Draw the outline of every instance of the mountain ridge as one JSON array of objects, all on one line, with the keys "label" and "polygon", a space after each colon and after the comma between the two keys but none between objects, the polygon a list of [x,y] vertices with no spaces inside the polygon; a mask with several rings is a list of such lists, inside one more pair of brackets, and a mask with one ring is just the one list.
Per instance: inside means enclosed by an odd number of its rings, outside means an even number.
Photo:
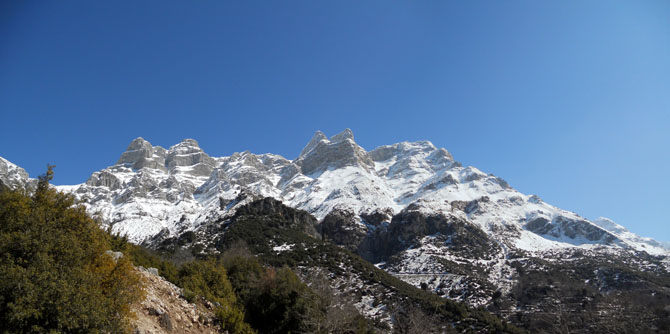
[{"label": "mountain ridge", "polygon": [[[500,229],[510,232],[499,240],[528,251],[600,245],[633,249],[659,255],[668,254],[665,244],[624,231],[601,226],[597,220],[591,221],[571,212],[551,206],[534,195],[525,195],[512,188],[502,179],[471,166],[464,167],[445,149],[436,147],[429,141],[405,142],[381,146],[368,152],[357,144],[349,128],[329,138],[318,130],[294,161],[272,153],[254,154],[247,151],[222,157],[211,157],[200,148],[196,140],[186,139],[166,149],[139,137],[133,140],[114,165],[93,173],[84,184],[56,187],[72,193],[116,232],[126,234],[135,242],[141,242],[167,229],[172,234],[195,228],[208,217],[226,215],[219,205],[221,201],[233,201],[242,190],[266,197],[273,197],[293,207],[306,210],[321,220],[335,210],[353,211],[357,226],[366,231],[370,228],[363,217],[379,210],[394,214],[410,207],[425,213],[455,214],[475,224],[494,237]],[[0,162],[0,181],[13,185],[29,179],[26,172],[3,158]]]},{"label": "mountain ridge", "polygon": [[[114,165],[93,173],[84,184],[55,187],[71,194],[112,233],[125,235],[133,242],[165,253],[198,256],[221,254],[241,239],[272,265],[298,264],[304,271],[302,278],[309,281],[310,270],[328,269],[334,278],[345,272],[347,279],[330,280],[331,288],[337,290],[345,280],[360,302],[353,304],[361,313],[393,326],[392,315],[378,299],[396,289],[383,285],[393,280],[405,282],[408,295],[413,295],[411,286],[422,289],[438,305],[441,298],[487,311],[533,332],[563,332],[567,325],[583,331],[607,325],[623,307],[635,306],[636,319],[646,319],[648,328],[660,332],[670,328],[670,310],[664,308],[670,297],[670,253],[663,243],[637,235],[606,218],[590,220],[544,202],[539,196],[520,193],[499,177],[460,163],[445,149],[436,147],[430,141],[404,142],[378,147],[368,152],[357,144],[350,129],[329,138],[318,130],[296,159],[289,160],[279,155],[241,152],[222,157],[208,156],[193,139],[186,139],[166,149],[140,138],[133,140]],[[10,162],[0,158],[0,183],[29,189],[36,182]],[[641,331],[634,321],[618,316],[617,324],[627,328],[624,332]],[[548,314],[560,317],[567,311],[572,318],[549,324],[544,317]],[[340,259],[349,258],[346,266]],[[612,332],[607,328],[595,332]]]}]

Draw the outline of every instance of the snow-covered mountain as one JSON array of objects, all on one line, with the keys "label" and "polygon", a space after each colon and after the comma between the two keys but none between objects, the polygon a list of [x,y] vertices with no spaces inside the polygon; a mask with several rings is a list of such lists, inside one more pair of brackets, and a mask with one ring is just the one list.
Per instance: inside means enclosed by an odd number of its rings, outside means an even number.
[{"label": "snow-covered mountain", "polygon": [[[318,130],[294,161],[275,154],[236,153],[223,157],[211,157],[191,138],[165,149],[140,138],[133,140],[114,165],[93,173],[84,184],[56,187],[73,195],[115,233],[127,235],[131,241],[177,256],[226,252],[239,241],[252,247],[259,257],[289,259],[301,269],[303,279],[308,279],[313,271],[328,273],[330,288],[357,296],[355,307],[368,318],[380,320],[390,326],[394,317],[392,307],[415,293],[398,285],[400,280],[445,298],[487,310],[532,332],[573,332],[562,318],[568,313],[572,328],[583,328],[585,332],[664,332],[670,325],[670,314],[667,309],[670,263],[669,245],[637,235],[604,217],[592,221],[546,203],[537,196],[519,193],[501,178],[458,163],[449,152],[426,141],[397,143],[367,151],[356,143],[349,129],[329,138]],[[16,165],[0,157],[0,187],[34,189],[37,181]],[[378,269],[385,269],[384,278],[378,275]],[[650,326],[640,328],[638,320]]]},{"label": "snow-covered mountain", "polygon": [[36,179],[31,179],[26,171],[22,168],[1,157],[0,158],[0,184],[13,189],[20,188],[24,188],[31,189],[35,187],[37,183]]},{"label": "snow-covered mountain", "polygon": [[[290,206],[308,211],[321,221],[332,213],[343,212],[352,217],[353,227],[364,234],[374,230],[379,223],[389,222],[393,215],[405,211],[459,218],[475,225],[503,247],[532,251],[560,249],[605,247],[636,250],[659,255],[668,253],[661,243],[634,234],[606,219],[590,221],[574,213],[554,207],[534,195],[523,194],[512,188],[502,179],[473,167],[464,167],[445,149],[436,147],[428,141],[403,142],[367,151],[356,143],[352,132],[347,129],[329,139],[318,130],[296,159],[292,160],[273,154],[253,154],[247,151],[224,157],[209,157],[193,139],[187,139],[167,149],[152,145],[141,137],[133,140],[114,165],[94,173],[84,184],[58,187],[64,191],[72,192],[87,208],[89,212],[97,216],[115,232],[128,235],[133,242],[141,242],[161,233],[165,236],[175,236],[186,231],[195,229],[213,219],[230,216],[241,203],[234,201],[241,194],[275,198]],[[0,157],[0,181],[9,185],[25,182],[27,175],[24,170]]]}]

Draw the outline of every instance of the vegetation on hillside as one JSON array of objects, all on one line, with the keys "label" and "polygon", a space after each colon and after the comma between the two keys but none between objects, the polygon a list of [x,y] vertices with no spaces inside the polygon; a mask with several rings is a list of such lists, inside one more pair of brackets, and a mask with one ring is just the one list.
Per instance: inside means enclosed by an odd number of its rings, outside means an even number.
[{"label": "vegetation on hillside", "polygon": [[[524,258],[512,261],[511,265],[517,270],[518,279],[506,301],[502,301],[501,309],[509,308],[510,303],[516,304],[518,311],[510,317],[516,323],[534,332],[561,333],[567,332],[604,333],[667,333],[670,329],[670,279],[667,274],[647,272],[636,270],[634,265],[626,264],[625,256],[618,258],[607,256],[584,256],[578,251],[571,255],[578,260],[569,264],[536,258]],[[644,259],[647,255],[639,254],[640,258],[634,260]]]},{"label": "vegetation on hillside", "polygon": [[129,333],[130,304],[142,297],[140,280],[133,270],[129,259],[122,257],[116,260],[106,252],[110,247],[108,235],[98,227],[98,223],[88,216],[83,207],[74,206],[73,198],[48,187],[53,175],[53,167],[49,166],[47,173],[40,177],[37,189],[31,197],[23,192],[4,189],[0,192],[0,333]]},{"label": "vegetation on hillside", "polygon": [[[72,197],[48,187],[53,173],[51,166],[33,195],[6,189],[0,191],[0,333],[127,333],[131,330],[129,305],[142,299],[141,284],[131,265],[158,268],[161,275],[183,289],[183,297],[190,301],[206,299],[214,305],[217,318],[223,330],[236,334],[263,333],[343,333],[358,334],[389,331],[387,325],[360,314],[353,304],[363,291],[358,288],[354,295],[331,288],[331,281],[354,278],[394,295],[390,298],[380,295],[374,297],[392,309],[396,332],[405,333],[439,330],[443,332],[458,330],[509,333],[518,331],[489,313],[441,298],[403,282],[354,254],[315,237],[313,217],[269,199],[258,201],[240,210],[239,214],[221,230],[217,240],[218,254],[193,256],[199,252],[184,251],[185,246],[193,243],[195,236],[190,235],[177,239],[171,252],[157,252],[130,243],[123,236],[113,236],[99,228],[99,223],[87,216],[84,208],[76,205]],[[295,272],[315,268],[324,272],[301,278]],[[282,244],[301,245],[283,252],[275,252],[272,246]],[[115,257],[109,250],[122,252],[125,256]]]},{"label": "vegetation on hillside", "polygon": [[[308,228],[298,225],[310,222],[296,217],[302,217],[302,211],[285,207],[279,203],[271,205],[267,204],[276,200],[266,198],[248,204],[248,208],[240,211],[225,228],[217,243],[221,252],[231,251],[231,245],[236,245],[241,241],[248,245],[251,253],[256,254],[259,260],[275,267],[287,266],[293,268],[323,268],[332,274],[332,278],[358,276],[365,284],[381,286],[387,291],[392,291],[395,297],[379,296],[380,302],[394,307],[398,333],[413,332],[411,328],[401,328],[413,319],[424,317],[434,323],[436,329],[446,325],[441,331],[460,330],[477,332],[473,328],[492,333],[515,333],[521,331],[484,310],[468,308],[466,305],[446,299],[408,284],[380,269],[364,259],[329,242],[317,239],[302,232]],[[285,245],[297,245],[289,250],[278,252],[273,249],[273,245]],[[281,206],[281,210],[274,210],[273,206]],[[365,325],[369,327],[375,324],[369,323]]]}]

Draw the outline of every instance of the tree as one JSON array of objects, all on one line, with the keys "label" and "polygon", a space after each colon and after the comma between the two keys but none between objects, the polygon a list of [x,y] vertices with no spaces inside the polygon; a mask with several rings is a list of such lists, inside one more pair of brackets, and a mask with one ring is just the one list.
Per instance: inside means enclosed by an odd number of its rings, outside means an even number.
[{"label": "tree", "polygon": [[357,333],[366,333],[371,331],[369,322],[359,313],[354,304],[353,296],[347,294],[342,292],[336,294],[331,286],[332,282],[327,272],[317,269],[309,272],[306,276],[306,283],[310,289],[305,298],[309,299],[311,306],[303,316],[303,327],[307,329],[311,333],[329,333],[334,334]]},{"label": "tree", "polygon": [[303,315],[309,307],[308,300],[304,296],[308,288],[288,267],[284,267],[277,269],[271,267],[266,269],[264,273],[261,277],[257,288],[252,290],[252,296],[250,300],[247,304],[247,309],[250,314],[250,323],[261,332],[270,334],[279,333],[296,333],[301,331]]},{"label": "tree", "polygon": [[105,252],[109,249],[108,237],[86,213],[83,207],[75,206],[73,198],[50,187],[49,182],[53,176],[53,166],[48,166],[47,173],[39,178],[39,184],[32,198],[23,192],[3,190],[0,194],[0,333],[129,333],[130,304],[142,297],[140,281],[128,259],[115,260]]},{"label": "tree", "polygon": [[196,261],[185,264],[179,269],[179,284],[184,290],[186,294],[201,296],[210,301],[218,304],[215,313],[223,329],[235,334],[244,334],[255,333],[252,329],[244,320],[244,312],[238,305],[236,297],[231,284],[228,279],[227,272],[223,265],[219,261],[212,259]]}]

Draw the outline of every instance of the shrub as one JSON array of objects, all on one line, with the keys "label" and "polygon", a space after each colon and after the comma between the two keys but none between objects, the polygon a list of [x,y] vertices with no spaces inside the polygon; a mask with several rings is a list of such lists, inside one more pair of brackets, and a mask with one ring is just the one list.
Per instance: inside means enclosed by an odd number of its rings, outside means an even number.
[{"label": "shrub", "polygon": [[244,322],[244,311],[238,306],[236,297],[224,267],[219,261],[212,259],[195,261],[182,265],[178,273],[178,285],[184,289],[186,295],[198,295],[212,302],[219,303],[215,313],[223,329],[235,334],[245,334],[254,332],[248,324]]}]

